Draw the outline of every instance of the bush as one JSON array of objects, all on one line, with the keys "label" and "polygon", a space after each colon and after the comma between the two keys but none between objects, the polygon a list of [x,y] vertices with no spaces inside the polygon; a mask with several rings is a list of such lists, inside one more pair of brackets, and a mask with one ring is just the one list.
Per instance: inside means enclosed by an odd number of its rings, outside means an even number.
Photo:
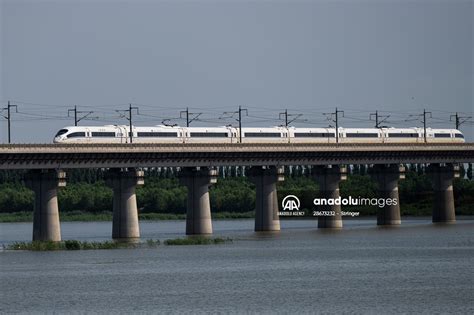
[{"label": "bush", "polygon": [[79,241],[73,240],[68,240],[64,242],[66,250],[80,250],[81,248],[81,243]]}]

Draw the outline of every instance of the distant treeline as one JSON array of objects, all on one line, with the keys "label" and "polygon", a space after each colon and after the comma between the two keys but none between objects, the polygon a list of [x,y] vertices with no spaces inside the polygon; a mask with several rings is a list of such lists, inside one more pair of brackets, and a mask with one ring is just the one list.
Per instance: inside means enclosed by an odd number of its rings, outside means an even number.
[{"label": "distant treeline", "polygon": [[[112,190],[106,186],[104,181],[106,170],[99,169],[67,170],[67,186],[58,190],[60,212],[81,211],[91,213],[99,213],[112,210]],[[137,188],[137,202],[141,213],[163,213],[184,214],[186,210],[187,189],[179,183],[177,176],[178,172],[175,168],[145,169],[145,185]],[[240,167],[219,168],[220,179],[210,189],[210,199],[213,212],[233,212],[242,213],[254,210],[255,204],[255,187],[245,176],[245,169]],[[406,179],[399,181],[401,211],[403,215],[430,215],[433,195],[431,183],[423,165],[407,165]],[[25,171],[0,171],[0,213],[33,211],[34,193],[24,186],[23,179]],[[278,195],[280,200],[290,194],[298,196],[304,209],[312,209],[312,200],[320,195],[317,183],[309,176],[311,167],[292,167],[285,170],[285,181],[278,183]],[[376,198],[376,184],[367,173],[367,165],[357,165],[349,168],[348,180],[341,182],[340,189],[342,197],[353,197]],[[454,180],[454,190],[457,214],[474,214],[474,183],[472,175],[472,163],[465,169],[461,167],[461,178]],[[351,210],[359,211],[363,214],[372,215],[376,213],[377,207],[350,207]]]}]

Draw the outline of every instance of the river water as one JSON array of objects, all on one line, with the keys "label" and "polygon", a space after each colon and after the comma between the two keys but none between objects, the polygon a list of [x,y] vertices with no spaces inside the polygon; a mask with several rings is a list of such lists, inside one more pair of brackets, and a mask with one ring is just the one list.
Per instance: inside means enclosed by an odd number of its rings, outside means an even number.
[{"label": "river water", "polygon": [[[282,231],[278,233],[253,233],[253,220],[214,221],[214,236],[233,237],[234,242],[221,245],[195,246],[160,246],[156,248],[50,252],[0,251],[0,313],[173,313],[326,313],[457,313],[474,314],[474,220],[460,220],[454,225],[441,226],[431,224],[430,219],[405,219],[399,228],[378,228],[372,219],[345,220],[344,229],[337,231],[317,230],[315,221],[282,221]],[[94,222],[90,223],[61,223],[63,239],[104,240],[111,239],[111,222]],[[183,236],[185,229],[184,221],[140,222],[142,239],[165,239]],[[1,223],[0,228],[0,244],[31,240],[32,223]]]}]

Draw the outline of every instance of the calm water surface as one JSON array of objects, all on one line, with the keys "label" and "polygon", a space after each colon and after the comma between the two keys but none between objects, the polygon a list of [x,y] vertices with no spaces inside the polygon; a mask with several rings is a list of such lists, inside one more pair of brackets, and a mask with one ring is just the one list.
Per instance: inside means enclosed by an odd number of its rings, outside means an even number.
[{"label": "calm water surface", "polygon": [[[0,251],[0,313],[90,313],[155,313],[159,312],[178,313],[324,313],[457,313],[474,314],[474,220],[459,220],[456,225],[440,226],[431,224],[430,218],[419,220],[405,219],[400,228],[376,228],[374,220],[346,220],[344,229],[339,231],[324,231],[316,229],[316,221],[283,221],[281,233],[259,234],[253,232],[253,220],[214,221],[215,236],[228,236],[236,239],[232,244],[200,246],[160,246],[155,249],[138,249],[48,252]],[[111,222],[88,223],[61,223],[63,239],[98,240],[110,240]],[[142,239],[163,239],[184,236],[185,221],[140,222]],[[32,223],[1,223],[0,228],[0,243],[6,244],[16,241],[31,240]]]}]

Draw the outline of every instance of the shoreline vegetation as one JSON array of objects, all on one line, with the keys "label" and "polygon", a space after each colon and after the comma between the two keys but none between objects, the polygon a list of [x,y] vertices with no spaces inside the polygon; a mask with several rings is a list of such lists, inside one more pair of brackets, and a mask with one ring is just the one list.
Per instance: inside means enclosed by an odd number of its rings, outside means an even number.
[{"label": "shoreline vegetation", "polygon": [[[74,211],[72,212],[60,213],[60,222],[101,222],[112,221],[112,211],[106,211],[97,213],[93,213],[80,211]],[[175,220],[186,220],[186,214],[160,213],[139,213],[139,221],[152,221]],[[33,221],[33,212],[15,212],[11,213],[0,213],[0,223],[31,222]],[[247,212],[239,213],[224,212],[212,214],[212,220],[237,219],[245,219],[254,218],[254,211]]]},{"label": "shoreline vegetation", "polygon": [[[60,214],[60,222],[112,222],[112,212],[89,213],[79,211],[75,211],[70,213]],[[0,213],[0,223],[33,223],[33,212],[16,212],[14,213]],[[139,221],[144,222],[151,222],[173,220],[186,220],[186,214],[147,213],[143,214],[139,214]],[[254,211],[248,211],[250,212],[238,213],[232,213],[228,212],[220,213],[212,213],[212,219],[215,220],[254,219],[255,215]],[[402,217],[427,217],[431,216],[431,213],[421,213],[417,214],[405,213],[402,212]],[[290,220],[313,219],[315,218],[311,216],[305,216],[301,217],[280,217],[280,220]],[[349,219],[363,218],[376,216],[373,214],[361,214],[362,215],[353,218],[351,217],[346,217]],[[474,214],[466,213],[456,213],[460,216],[474,216]]]},{"label": "shoreline vegetation", "polygon": [[164,240],[164,241],[149,239],[143,242],[113,241],[92,242],[73,240],[59,241],[61,242],[45,241],[17,242],[4,246],[4,249],[9,250],[49,251],[68,250],[89,250],[112,249],[148,248],[156,248],[161,245],[169,246],[192,245],[214,245],[234,242],[231,238],[196,236],[191,236],[193,237],[170,239]]},{"label": "shoreline vegetation", "polygon": [[[61,222],[89,221],[112,221],[113,191],[106,185],[107,169],[71,169],[66,171],[68,184],[58,190],[59,213]],[[179,170],[175,168],[154,168],[145,170],[145,185],[136,188],[137,206],[139,210],[139,220],[144,221],[167,220],[183,220],[186,216],[187,188],[180,184],[178,178]],[[220,167],[218,181],[209,188],[210,201],[212,212],[212,219],[242,219],[253,218],[256,200],[255,187],[245,175],[246,170],[240,167]],[[0,222],[31,222],[33,217],[34,193],[25,186],[24,179],[28,171],[18,170],[0,170]],[[426,172],[426,165],[406,165],[405,179],[399,181],[399,202],[402,216],[431,216],[434,199],[431,178]],[[290,195],[297,196],[301,202],[300,211],[306,211],[306,218],[310,218],[312,210],[316,210],[313,201],[321,196],[319,187],[311,175],[311,168],[307,166],[285,167],[285,181],[277,183],[278,201],[281,210],[281,203],[284,197]],[[347,180],[340,182],[340,193],[342,198],[352,197],[377,198],[377,185],[368,173],[370,169],[365,165],[354,165],[349,167]],[[456,215],[474,215],[474,184],[472,163],[461,168],[461,176],[453,181],[453,188],[456,211]],[[378,206],[344,206],[343,211],[359,212],[361,217],[374,216],[378,210]]]}]

